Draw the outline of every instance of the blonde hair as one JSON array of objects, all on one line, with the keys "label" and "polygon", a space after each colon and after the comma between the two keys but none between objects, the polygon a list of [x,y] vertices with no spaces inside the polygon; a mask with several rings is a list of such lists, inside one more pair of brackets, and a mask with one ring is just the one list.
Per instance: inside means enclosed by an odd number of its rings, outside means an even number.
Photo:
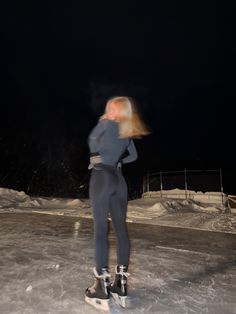
[{"label": "blonde hair", "polygon": [[147,127],[142,120],[137,108],[136,104],[132,98],[123,96],[118,96],[120,97],[115,97],[111,98],[107,101],[104,114],[99,119],[107,119],[107,113],[111,105],[115,105],[117,111],[115,119],[119,126],[119,132],[120,138],[126,138],[130,137],[135,138],[140,138],[150,133]]}]

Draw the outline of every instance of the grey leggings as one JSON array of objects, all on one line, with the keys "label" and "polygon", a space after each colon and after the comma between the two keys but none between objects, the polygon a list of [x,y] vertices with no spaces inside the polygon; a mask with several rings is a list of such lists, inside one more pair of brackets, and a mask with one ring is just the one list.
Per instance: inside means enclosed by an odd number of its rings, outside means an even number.
[{"label": "grey leggings", "polygon": [[128,202],[127,186],[121,170],[113,167],[103,165],[99,165],[92,169],[91,178],[90,177],[89,196],[93,212],[94,226],[95,250],[95,258],[97,271],[100,273],[101,268],[108,266],[108,222],[107,220],[109,212],[111,217],[114,229],[117,239],[117,265],[129,265],[130,244],[127,231],[126,222],[127,200]]}]

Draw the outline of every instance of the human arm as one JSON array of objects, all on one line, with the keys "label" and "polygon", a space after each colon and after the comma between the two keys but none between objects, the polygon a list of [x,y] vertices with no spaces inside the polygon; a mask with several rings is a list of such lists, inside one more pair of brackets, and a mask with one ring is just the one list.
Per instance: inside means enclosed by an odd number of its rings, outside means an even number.
[{"label": "human arm", "polygon": [[138,157],[136,148],[132,139],[131,139],[127,148],[128,156],[125,157],[121,159],[121,163],[124,164],[129,163],[136,160]]}]

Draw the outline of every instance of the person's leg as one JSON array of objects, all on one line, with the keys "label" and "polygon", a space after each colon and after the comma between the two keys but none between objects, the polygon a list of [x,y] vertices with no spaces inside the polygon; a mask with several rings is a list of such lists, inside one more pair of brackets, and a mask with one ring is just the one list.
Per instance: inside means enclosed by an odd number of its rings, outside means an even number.
[{"label": "person's leg", "polygon": [[117,184],[117,179],[111,171],[104,169],[100,170],[92,170],[89,189],[89,195],[93,213],[94,225],[94,233],[95,251],[95,255],[96,267],[98,274],[101,274],[103,268],[108,267],[108,223],[107,218],[109,210],[109,202],[111,195],[115,192]]},{"label": "person's leg", "polygon": [[93,169],[90,182],[90,191],[89,189],[90,200],[93,212],[94,224],[95,252],[96,268],[94,268],[95,284],[85,290],[85,301],[99,309],[108,311],[109,309],[110,285],[109,278],[110,276],[108,268],[108,226],[107,217],[109,210],[109,202],[111,195],[115,193],[117,185],[117,177],[113,172],[108,169],[95,170]]},{"label": "person's leg", "polygon": [[114,229],[116,234],[117,240],[117,265],[125,265],[128,267],[129,262],[130,248],[130,243],[127,230],[126,219],[127,208],[128,198],[127,185],[123,176],[121,170],[117,170],[118,182],[117,192],[111,196],[110,203],[110,212]]},{"label": "person's leg", "polygon": [[126,216],[128,199],[127,186],[123,176],[122,177],[121,169],[117,172],[119,185],[116,194],[112,196],[111,201],[110,211],[114,228],[117,238],[117,258],[116,273],[115,278],[110,287],[110,291],[115,301],[123,307],[126,307],[127,289],[127,279],[129,275],[128,270],[130,250],[130,244],[127,229],[126,220]]}]

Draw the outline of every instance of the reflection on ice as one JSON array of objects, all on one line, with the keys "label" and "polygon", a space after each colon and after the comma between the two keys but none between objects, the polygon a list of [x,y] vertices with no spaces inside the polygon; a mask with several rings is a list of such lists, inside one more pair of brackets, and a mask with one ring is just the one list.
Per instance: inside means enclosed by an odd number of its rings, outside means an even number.
[{"label": "reflection on ice", "polygon": [[[124,311],[111,302],[110,307],[110,313],[171,313],[175,314],[190,313],[206,313],[210,314],[235,313],[236,304],[234,294],[236,286],[235,235],[219,233],[170,228],[137,224],[129,224],[129,232],[132,244],[129,283],[129,309]],[[92,220],[61,216],[5,213],[0,215],[0,273],[1,287],[0,310],[1,314],[13,313],[18,314],[27,313],[33,314],[37,313],[66,314],[84,313],[89,314],[98,312],[84,302],[84,291],[93,279],[92,270],[94,265],[93,250],[93,225]],[[111,231],[110,236],[110,270],[113,278],[116,261],[115,237]]]},{"label": "reflection on ice", "polygon": [[74,236],[75,238],[78,237],[80,226],[80,222],[78,221],[77,220],[74,224]]}]

